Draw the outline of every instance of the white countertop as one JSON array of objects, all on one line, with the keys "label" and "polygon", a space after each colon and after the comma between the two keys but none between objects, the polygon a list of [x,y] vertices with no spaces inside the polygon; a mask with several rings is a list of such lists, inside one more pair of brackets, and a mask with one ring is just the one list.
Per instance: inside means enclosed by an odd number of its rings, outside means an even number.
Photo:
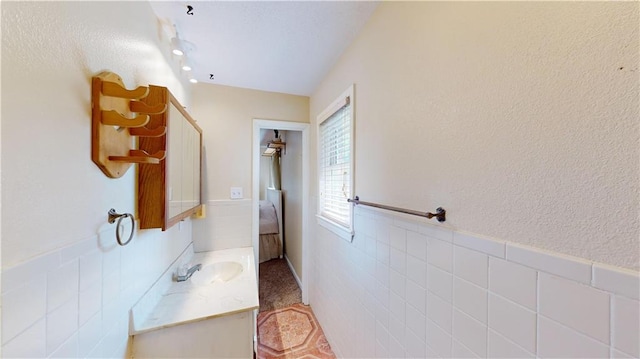
[{"label": "white countertop", "polygon": [[[236,262],[241,264],[243,268],[242,272],[235,277],[226,282],[216,282],[206,285],[195,285],[191,279],[183,282],[173,282],[150,313],[146,318],[133,318],[132,334],[139,334],[150,331],[186,323],[257,309],[259,305],[258,292],[253,249],[250,247],[216,251],[195,253],[191,261],[192,266],[201,262],[203,269],[208,265],[221,262]],[[194,273],[193,278],[204,271]]]}]

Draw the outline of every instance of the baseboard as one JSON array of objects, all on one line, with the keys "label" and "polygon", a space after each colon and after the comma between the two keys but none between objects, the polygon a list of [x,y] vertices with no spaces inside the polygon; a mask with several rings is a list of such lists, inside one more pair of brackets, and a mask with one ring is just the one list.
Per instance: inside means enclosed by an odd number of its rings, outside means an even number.
[{"label": "baseboard", "polygon": [[285,253],[284,257],[295,279],[300,289],[302,288],[302,284],[300,279],[297,274],[292,264],[286,254]]}]

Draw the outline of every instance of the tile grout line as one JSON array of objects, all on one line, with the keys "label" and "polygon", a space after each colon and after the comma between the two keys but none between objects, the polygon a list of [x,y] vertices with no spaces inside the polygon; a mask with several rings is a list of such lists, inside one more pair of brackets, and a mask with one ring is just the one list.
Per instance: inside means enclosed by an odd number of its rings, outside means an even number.
[{"label": "tile grout line", "polygon": [[[485,357],[489,357],[489,337],[490,317],[490,307],[489,303],[490,283],[490,277],[489,275],[490,271],[489,269],[490,261],[488,256],[486,259],[486,270],[487,286],[485,294],[486,296],[486,333],[485,337],[486,349]],[[506,249],[505,247],[505,253]],[[506,257],[506,252],[505,256]]]},{"label": "tile grout line", "polygon": [[609,295],[609,353],[610,357],[613,357],[614,343],[613,341],[614,337],[614,317],[615,313],[614,306],[614,299],[612,295]]},{"label": "tile grout line", "polygon": [[[453,355],[453,342],[455,338],[457,330],[454,321],[454,311],[456,307],[455,304],[455,287],[453,281],[454,275],[455,274],[451,273],[450,281],[451,287],[451,292],[450,290],[451,298],[451,312],[450,319],[452,326],[451,335],[451,339],[449,349],[449,356],[452,357]],[[455,266],[455,258],[453,258],[452,265],[453,266],[452,271],[454,270]]]},{"label": "tile grout line", "polygon": [[539,316],[540,310],[540,280],[539,271],[536,270],[536,312],[535,311],[536,316],[536,320],[535,341],[535,354],[537,358],[540,350],[539,346],[540,332],[540,314]]}]

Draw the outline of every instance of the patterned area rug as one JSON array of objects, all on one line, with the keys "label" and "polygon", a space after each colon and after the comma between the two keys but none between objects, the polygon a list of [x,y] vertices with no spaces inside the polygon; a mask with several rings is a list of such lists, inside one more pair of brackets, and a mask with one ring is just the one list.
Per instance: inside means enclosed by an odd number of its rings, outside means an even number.
[{"label": "patterned area rug", "polygon": [[310,307],[298,303],[286,308],[262,312],[258,316],[258,359],[295,359],[299,358],[318,359],[331,359],[336,358],[328,342]]},{"label": "patterned area rug", "polygon": [[301,302],[301,291],[296,281],[287,264],[285,259],[273,259],[268,261],[261,263],[259,269],[259,294],[260,312],[283,308],[290,306],[293,304]]}]

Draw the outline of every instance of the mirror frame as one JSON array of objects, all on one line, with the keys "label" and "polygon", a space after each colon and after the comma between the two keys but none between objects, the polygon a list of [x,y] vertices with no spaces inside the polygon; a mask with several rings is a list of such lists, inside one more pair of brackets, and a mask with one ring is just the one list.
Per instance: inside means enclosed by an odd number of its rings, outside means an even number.
[{"label": "mirror frame", "polygon": [[188,217],[201,211],[203,206],[202,201],[203,141],[202,130],[178,101],[166,87],[155,86],[151,85],[149,89],[149,95],[140,101],[150,106],[161,104],[167,105],[167,109],[164,113],[150,116],[150,120],[145,127],[150,130],[163,126],[167,127],[166,133],[157,137],[139,137],[138,148],[149,153],[155,153],[160,150],[169,151],[168,144],[168,137],[171,130],[169,123],[169,106],[173,105],[177,108],[186,120],[198,133],[200,142],[199,151],[199,170],[197,174],[200,178],[198,191],[199,195],[198,205],[182,211],[173,217],[169,217],[168,184],[170,180],[167,159],[171,155],[167,152],[167,157],[158,164],[139,164],[138,169],[138,213],[140,229],[160,228],[164,231]]},{"label": "mirror frame", "polygon": [[[198,134],[198,139],[200,144],[199,149],[199,169],[197,173],[200,179],[198,182],[198,192],[199,196],[197,205],[182,211],[178,214],[167,219],[166,228],[163,229],[169,228],[186,218],[199,212],[202,207],[202,158],[203,152],[202,139],[202,130],[184,108],[167,89],[170,100],[169,106],[172,105],[176,107],[178,111],[182,114],[187,123],[193,127]],[[165,213],[169,214],[169,201],[167,197]],[[170,182],[170,175],[169,171],[166,171],[167,181],[168,185]],[[172,128],[167,128],[167,148],[168,146],[168,137]],[[169,109],[167,109],[166,113],[170,113]],[[168,117],[166,122],[169,122]],[[183,129],[185,125],[183,122]]]}]

